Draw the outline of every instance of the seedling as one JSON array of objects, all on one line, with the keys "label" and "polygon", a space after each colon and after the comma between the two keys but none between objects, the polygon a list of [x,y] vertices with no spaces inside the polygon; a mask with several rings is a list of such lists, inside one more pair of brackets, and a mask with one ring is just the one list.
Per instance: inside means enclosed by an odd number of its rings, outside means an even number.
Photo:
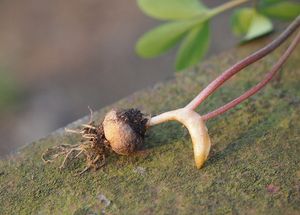
[{"label": "seedling", "polygon": [[101,124],[95,124],[92,119],[92,111],[89,124],[83,124],[81,130],[72,130],[66,129],[66,131],[81,134],[84,141],[80,144],[74,145],[61,145],[49,149],[42,155],[42,159],[46,162],[51,162],[60,155],[64,155],[65,157],[60,168],[64,168],[68,159],[76,158],[84,154],[86,161],[86,167],[78,174],[81,174],[91,168],[96,169],[102,167],[105,163],[106,156],[112,151],[121,155],[128,155],[138,150],[144,143],[144,138],[146,130],[161,123],[173,120],[180,122],[187,128],[191,136],[193,146],[195,163],[197,168],[202,168],[210,153],[211,141],[205,123],[206,121],[222,114],[231,109],[259,91],[272,79],[296,47],[300,40],[300,30],[297,34],[287,49],[271,69],[259,83],[237,98],[215,110],[203,115],[199,115],[195,110],[205,99],[219,88],[229,79],[244,68],[261,59],[273,51],[298,29],[300,25],[300,16],[298,16],[283,33],[268,45],[257,51],[235,64],[224,72],[214,80],[204,89],[189,103],[185,107],[163,113],[154,117],[150,117],[141,113],[138,109],[118,110],[114,109],[108,112]]}]

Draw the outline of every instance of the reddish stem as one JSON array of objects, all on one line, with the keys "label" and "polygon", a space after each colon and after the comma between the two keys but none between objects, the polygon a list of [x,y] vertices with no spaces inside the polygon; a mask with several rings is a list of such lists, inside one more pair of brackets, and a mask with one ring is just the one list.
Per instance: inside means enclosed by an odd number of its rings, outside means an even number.
[{"label": "reddish stem", "polygon": [[298,16],[288,27],[283,33],[269,44],[263,48],[254,53],[237,63],[230,68],[228,69],[213,81],[193,99],[185,108],[193,110],[199,106],[203,101],[217,89],[227,80],[240,71],[244,68],[255,62],[259,60],[274,50],[280,45],[299,27],[300,23],[300,16]]},{"label": "reddish stem", "polygon": [[297,35],[292,42],[288,48],[280,58],[278,61],[266,75],[264,79],[259,83],[255,86],[237,98],[235,99],[223,106],[203,116],[202,117],[203,120],[207,120],[217,116],[229,110],[242,102],[259,91],[260,90],[271,80],[280,68],[290,55],[296,47],[297,45],[300,41],[300,30]]}]

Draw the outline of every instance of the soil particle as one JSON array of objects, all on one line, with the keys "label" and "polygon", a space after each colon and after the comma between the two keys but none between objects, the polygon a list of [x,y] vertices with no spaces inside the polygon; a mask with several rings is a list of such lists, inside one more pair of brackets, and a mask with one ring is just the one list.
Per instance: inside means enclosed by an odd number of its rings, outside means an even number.
[{"label": "soil particle", "polygon": [[100,202],[106,207],[108,207],[111,203],[111,202],[105,195],[101,194],[100,193],[97,197]]}]

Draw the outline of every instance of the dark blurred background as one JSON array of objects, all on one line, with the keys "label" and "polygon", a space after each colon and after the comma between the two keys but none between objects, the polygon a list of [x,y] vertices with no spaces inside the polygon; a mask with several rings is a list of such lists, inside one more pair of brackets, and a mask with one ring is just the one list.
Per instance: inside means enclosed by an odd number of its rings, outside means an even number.
[{"label": "dark blurred background", "polygon": [[[88,114],[88,105],[96,110],[138,90],[173,77],[174,69],[174,51],[156,59],[146,60],[138,58],[134,51],[135,42],[145,32],[159,23],[145,15],[138,8],[135,0],[75,0],[71,1],[63,0],[0,0],[0,144],[0,155],[7,154],[18,147],[48,134],[52,131]],[[233,46],[236,42],[230,31],[229,24],[229,16],[231,12],[227,12],[213,19],[213,31],[212,45],[208,56]],[[212,7],[225,2],[221,0],[205,0],[205,4]]]}]

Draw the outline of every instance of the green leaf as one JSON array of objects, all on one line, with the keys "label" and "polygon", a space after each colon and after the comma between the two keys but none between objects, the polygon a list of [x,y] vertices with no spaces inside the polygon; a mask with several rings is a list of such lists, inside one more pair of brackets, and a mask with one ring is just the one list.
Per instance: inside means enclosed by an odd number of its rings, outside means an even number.
[{"label": "green leaf", "polygon": [[236,10],[231,18],[231,25],[233,32],[236,36],[242,36],[246,34],[251,24],[251,22],[255,12],[252,8],[241,8],[243,9]]},{"label": "green leaf", "polygon": [[136,51],[138,55],[142,57],[149,58],[154,57],[163,53],[175,45],[184,35],[187,31],[195,25],[198,21],[192,20],[194,21],[180,21],[167,23],[160,26],[148,32],[140,38],[136,45]]},{"label": "green leaf", "polygon": [[197,0],[138,0],[138,4],[141,10],[148,15],[155,18],[163,20],[177,20],[186,19],[197,16],[202,14],[208,10],[204,5]]},{"label": "green leaf", "polygon": [[210,23],[206,22],[201,25],[195,27],[188,32],[183,41],[177,54],[176,63],[176,70],[179,71],[189,67],[198,63],[201,58],[203,58],[206,53],[208,49],[210,40],[210,35],[209,24]]},{"label": "green leaf", "polygon": [[258,14],[255,14],[255,15],[252,19],[250,27],[245,37],[244,36],[244,41],[246,41],[251,40],[266,34],[272,31],[273,30],[273,26],[271,21],[266,17],[262,15]]},{"label": "green leaf", "polygon": [[233,32],[238,36],[244,36],[243,41],[246,41],[251,40],[258,37],[270,32],[273,28],[273,26],[270,20],[266,17],[258,13],[255,9],[249,8],[244,8],[236,11],[232,17],[231,22]]},{"label": "green leaf", "polygon": [[299,3],[291,2],[283,1],[285,2],[279,2],[275,4],[268,5],[261,8],[260,7],[260,12],[268,16],[284,20],[291,20],[297,17],[300,13],[300,5]]}]

